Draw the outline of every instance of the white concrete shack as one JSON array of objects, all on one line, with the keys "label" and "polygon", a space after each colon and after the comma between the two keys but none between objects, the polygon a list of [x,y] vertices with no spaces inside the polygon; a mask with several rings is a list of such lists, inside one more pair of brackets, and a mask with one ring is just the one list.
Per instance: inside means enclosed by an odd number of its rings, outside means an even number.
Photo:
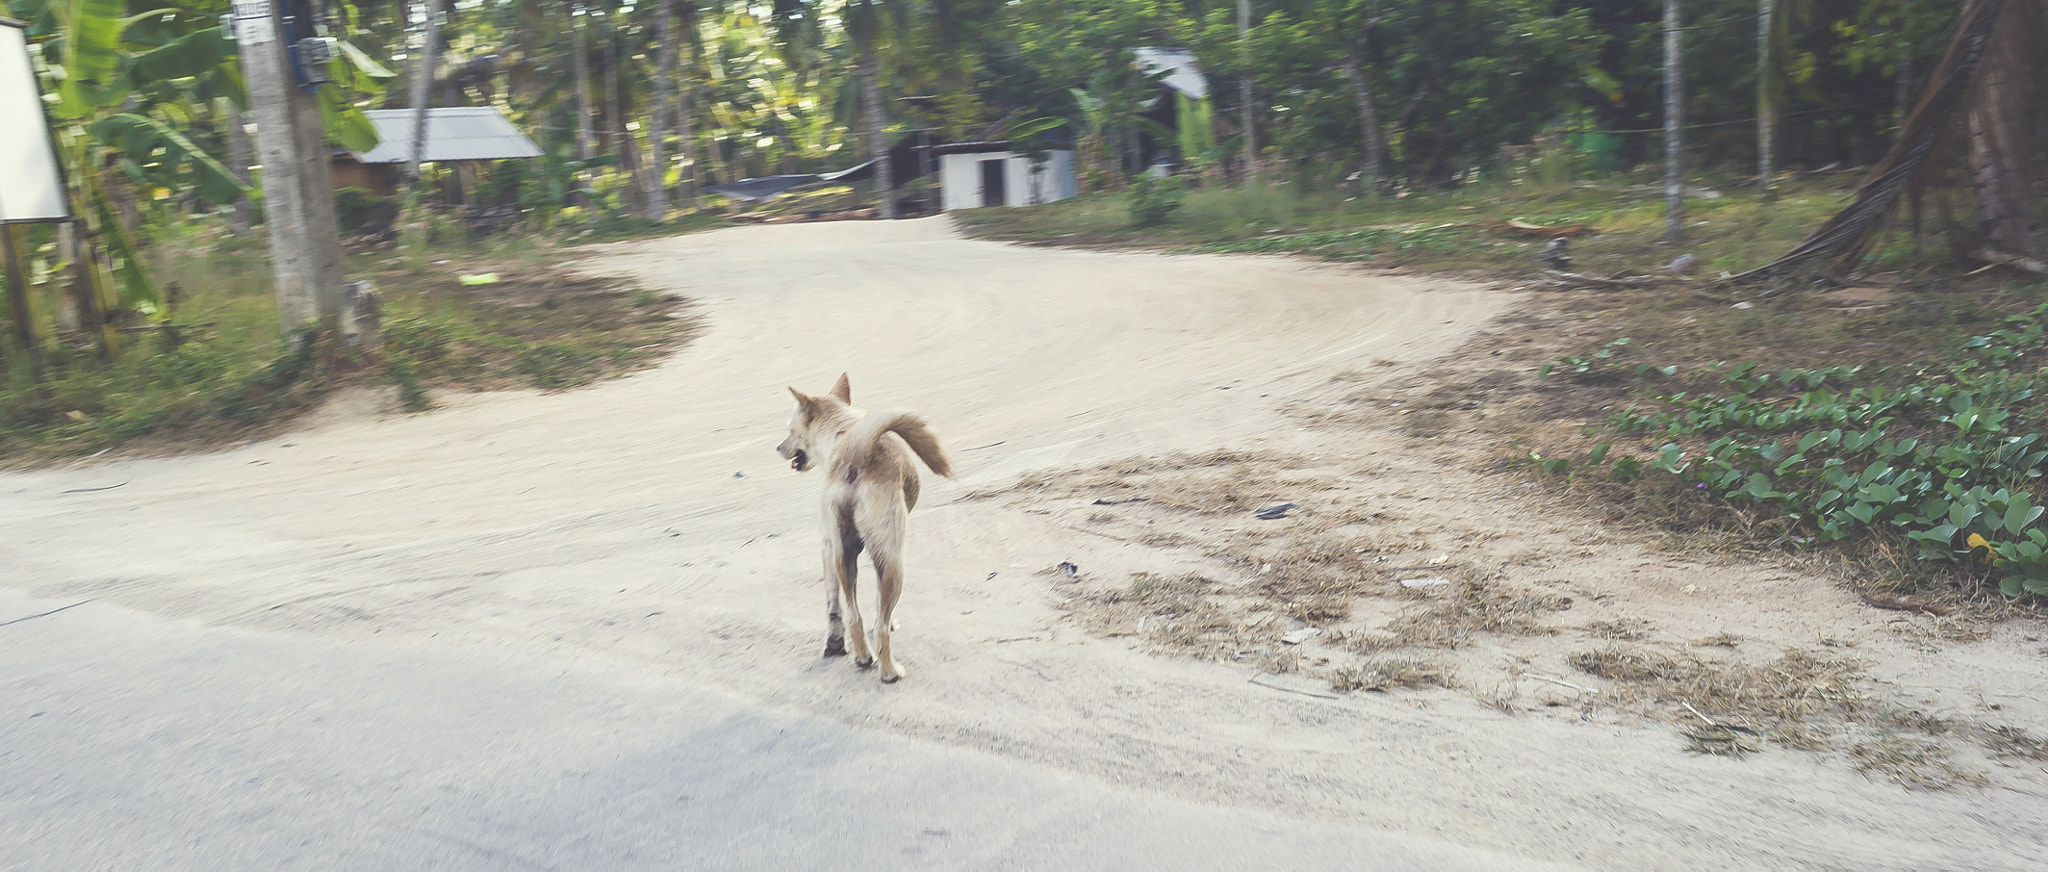
[{"label": "white concrete shack", "polygon": [[958,142],[931,146],[930,153],[938,162],[942,211],[993,206],[1028,206],[1064,199],[1079,193],[1073,150],[1062,148],[1046,150],[1037,156],[1013,150],[1010,142]]}]

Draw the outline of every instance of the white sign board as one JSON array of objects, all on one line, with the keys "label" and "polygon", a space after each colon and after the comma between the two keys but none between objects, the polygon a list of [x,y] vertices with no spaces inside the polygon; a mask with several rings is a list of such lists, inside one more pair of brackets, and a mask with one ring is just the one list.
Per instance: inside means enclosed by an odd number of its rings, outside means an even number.
[{"label": "white sign board", "polygon": [[51,138],[30,59],[24,25],[0,21],[0,119],[8,119],[0,125],[0,223],[63,221],[69,217]]}]

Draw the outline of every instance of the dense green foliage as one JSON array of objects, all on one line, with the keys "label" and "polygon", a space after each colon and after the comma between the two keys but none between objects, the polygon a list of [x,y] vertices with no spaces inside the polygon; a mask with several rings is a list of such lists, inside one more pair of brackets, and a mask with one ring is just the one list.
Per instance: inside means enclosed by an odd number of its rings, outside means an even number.
[{"label": "dense green foliage", "polygon": [[[1058,127],[1033,126],[1037,143],[1078,145],[1090,188],[1121,188],[1129,176],[1169,152],[1194,169],[1238,167],[1245,118],[1256,123],[1263,158],[1292,175],[1333,165],[1363,171],[1369,151],[1361,100],[1374,101],[1389,186],[1411,188],[1464,182],[1493,170],[1525,144],[1541,140],[1579,158],[1570,173],[1613,172],[1658,157],[1661,18],[1656,0],[1284,0],[1252,4],[1250,33],[1240,39],[1234,3],[1215,0],[1171,4],[1148,0],[897,0],[846,3],[787,0],[768,5],[616,0],[561,4],[476,0],[447,12],[435,104],[499,104],[549,151],[539,170],[471,194],[545,213],[574,203],[612,215],[638,214],[653,172],[685,208],[699,202],[703,186],[750,176],[840,169],[864,159],[858,55],[872,45],[888,135],[928,129],[953,139],[1014,137],[1025,119],[1055,119]],[[1759,77],[1755,0],[1687,0],[1691,139],[1703,163],[1753,168],[1759,85],[1769,87],[1783,116],[1781,167],[1868,162],[1882,152],[1951,22],[1953,8],[1926,0],[1787,0],[1779,63]],[[1168,109],[1131,50],[1146,46],[1189,48],[1209,78],[1211,130],[1190,139],[1154,127]],[[409,77],[405,53],[418,28],[403,4],[362,4],[352,16],[354,42]],[[574,69],[577,29],[584,30],[589,87],[579,104]],[[663,51],[657,17],[672,10],[674,52]],[[651,129],[655,101],[682,108]],[[1238,106],[1239,84],[1248,78],[1254,103]],[[388,89],[388,105],[403,105],[406,87]],[[587,123],[593,142],[585,153],[577,129]],[[646,166],[658,137],[663,166]]]}]

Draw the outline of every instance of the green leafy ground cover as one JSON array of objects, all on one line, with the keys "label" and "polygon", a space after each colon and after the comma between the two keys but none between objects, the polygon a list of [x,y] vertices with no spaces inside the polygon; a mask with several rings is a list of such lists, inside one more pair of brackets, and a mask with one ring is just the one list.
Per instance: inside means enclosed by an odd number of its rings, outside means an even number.
[{"label": "green leafy ground cover", "polygon": [[[1999,329],[1967,339],[1949,360],[1884,367],[1845,366],[1767,371],[1755,363],[1717,364],[1678,378],[1677,368],[1639,364],[1627,371],[1635,404],[1610,416],[1606,429],[1619,437],[1642,440],[1649,452],[1616,451],[1617,442],[1601,442],[1577,457],[1537,458],[1545,472],[1601,474],[1620,481],[1668,475],[1716,497],[1765,510],[1785,522],[1775,527],[1777,540],[1798,546],[1833,543],[1879,535],[1903,537],[1919,560],[1995,569],[2004,595],[2048,594],[2048,529],[2035,496],[2048,461],[2039,396],[2046,371],[2041,364],[2048,304],[2006,319]],[[1611,342],[1592,357],[1571,357],[1543,371],[1569,378],[1596,377],[1623,367],[1604,355],[1616,346]]]}]

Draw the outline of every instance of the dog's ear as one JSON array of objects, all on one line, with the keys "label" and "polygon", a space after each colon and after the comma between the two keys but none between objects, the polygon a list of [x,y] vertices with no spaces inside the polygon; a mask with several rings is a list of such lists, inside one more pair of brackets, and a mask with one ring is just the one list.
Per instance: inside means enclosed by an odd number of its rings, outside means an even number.
[{"label": "dog's ear", "polygon": [[797,401],[800,409],[807,410],[815,407],[817,403],[817,399],[806,394],[792,386],[787,388]]},{"label": "dog's ear", "polygon": [[839,377],[829,394],[841,402],[850,405],[851,401],[850,392],[850,382],[847,374],[843,372]]}]

